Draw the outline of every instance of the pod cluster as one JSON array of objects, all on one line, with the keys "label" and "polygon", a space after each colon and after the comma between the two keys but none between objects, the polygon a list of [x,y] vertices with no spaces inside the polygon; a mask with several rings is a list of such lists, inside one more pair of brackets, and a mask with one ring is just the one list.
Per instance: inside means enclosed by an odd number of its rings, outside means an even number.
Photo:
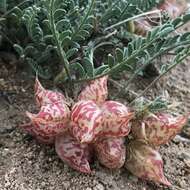
[{"label": "pod cluster", "polygon": [[[59,92],[44,89],[37,78],[35,84],[35,96],[36,102],[40,110],[38,114],[33,114],[26,111],[26,115],[30,118],[30,122],[21,126],[23,130],[34,136],[39,141],[48,144],[54,144],[57,153],[61,160],[66,163],[71,167],[83,173],[91,173],[90,163],[92,162],[92,158],[96,157],[102,165],[113,170],[125,166],[130,172],[139,177],[145,179],[168,185],[170,184],[163,174],[163,161],[158,151],[160,146],[166,143],[174,137],[181,129],[185,124],[187,120],[187,116],[174,117],[171,115],[163,113],[149,114],[140,119],[137,119],[131,109],[119,102],[107,100],[108,93],[107,86],[107,76],[90,82],[82,91],[79,95],[77,101],[71,106],[63,94]],[[132,137],[130,142],[126,143],[125,138],[131,133]]]}]

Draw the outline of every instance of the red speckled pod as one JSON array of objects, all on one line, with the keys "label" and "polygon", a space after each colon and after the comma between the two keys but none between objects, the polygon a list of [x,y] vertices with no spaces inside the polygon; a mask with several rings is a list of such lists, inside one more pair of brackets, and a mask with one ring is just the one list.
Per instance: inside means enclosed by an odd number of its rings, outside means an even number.
[{"label": "red speckled pod", "polygon": [[171,185],[170,183],[165,177],[163,173],[163,162],[161,157],[159,153],[141,141],[133,141],[127,145],[127,159],[125,165],[128,170],[137,177],[145,179],[164,184],[165,185],[169,186]]},{"label": "red speckled pod", "polygon": [[108,77],[106,76],[101,78],[100,78],[90,82],[89,85],[87,85],[83,91],[79,94],[78,98],[79,102],[81,100],[91,100],[95,101],[98,105],[101,105],[107,98],[108,94],[107,85],[107,81]]},{"label": "red speckled pod", "polygon": [[55,145],[56,151],[60,158],[65,162],[71,167],[74,169],[79,171],[83,173],[90,173],[91,171],[89,163],[91,154],[90,154],[91,152],[89,146],[86,144],[81,144],[78,142],[77,142],[75,138],[68,134],[64,134],[63,136],[57,136],[55,141]]},{"label": "red speckled pod", "polygon": [[34,137],[41,143],[48,144],[53,144],[54,142],[55,137],[54,139],[54,137],[50,137],[46,135],[42,135],[44,134],[42,133],[35,128],[34,127],[32,123],[27,123],[29,124],[25,124],[20,126],[24,131],[28,133]]},{"label": "red speckled pod", "polygon": [[96,136],[102,131],[102,112],[99,108],[94,102],[95,101],[80,101],[74,105],[71,112],[72,130],[72,132],[74,136],[79,142],[84,143],[90,143],[95,140]]},{"label": "red speckled pod", "polygon": [[[62,112],[62,111],[51,108],[51,104],[50,103],[47,107],[46,105],[44,109],[48,109],[47,108],[49,105],[51,109],[50,110],[46,112],[42,110],[37,114],[32,114],[28,112],[26,112],[26,115],[30,118],[32,125],[33,123],[33,128],[40,132],[42,135],[50,137],[55,136],[68,130],[69,114],[70,113],[69,110],[66,110],[66,112]],[[55,115],[56,111],[57,111],[59,115],[57,118]]]},{"label": "red speckled pod", "polygon": [[103,104],[102,108],[103,112],[103,130],[101,134],[102,136],[113,137],[118,137],[127,136],[129,133],[131,128],[130,121],[133,117],[134,114],[131,112],[129,110],[126,106],[118,102],[114,101],[107,101]]},{"label": "red speckled pod", "polygon": [[187,116],[183,116],[175,117],[169,114],[159,113],[157,114],[151,114],[147,116],[142,120],[144,121],[136,121],[132,127],[132,133],[135,138],[140,139],[146,140],[150,145],[155,146],[159,146],[166,143],[173,138],[181,131],[182,127],[186,124],[187,120]]},{"label": "red speckled pod", "polygon": [[35,92],[35,98],[38,106],[41,107],[41,106],[46,104],[53,103],[67,104],[65,99],[64,95],[58,92],[56,92],[49,90],[44,89],[40,82],[39,82],[38,78],[36,78],[34,90]]},{"label": "red speckled pod", "polygon": [[[26,112],[27,115],[30,119],[33,126],[33,128],[29,131],[35,131],[34,135],[40,136],[35,138],[39,138],[44,137],[48,138],[53,137],[68,130],[68,124],[70,120],[70,111],[67,105],[66,105],[64,96],[59,93],[48,90],[45,90],[41,85],[37,78],[36,81],[35,88],[36,94],[36,100],[37,102],[40,106],[40,112],[37,114],[32,114],[28,112]],[[30,126],[28,129],[31,128]]]},{"label": "red speckled pod", "polygon": [[126,155],[126,149],[124,145],[124,138],[122,137],[118,138],[107,138],[99,139],[94,145],[97,157],[101,164],[111,169],[121,168],[124,164]]}]

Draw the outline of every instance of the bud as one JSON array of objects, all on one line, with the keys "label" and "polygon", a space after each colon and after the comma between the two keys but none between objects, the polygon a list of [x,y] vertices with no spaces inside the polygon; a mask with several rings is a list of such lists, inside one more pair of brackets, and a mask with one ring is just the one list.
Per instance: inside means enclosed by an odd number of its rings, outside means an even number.
[{"label": "bud", "polygon": [[96,154],[98,159],[101,164],[111,169],[121,168],[124,164],[126,155],[126,149],[124,145],[124,138],[120,137],[121,138],[103,138],[98,140],[94,145]]},{"label": "bud", "polygon": [[89,146],[86,144],[81,144],[75,140],[72,136],[68,134],[64,134],[64,136],[57,136],[55,141],[55,145],[56,151],[59,157],[71,167],[74,169],[79,171],[83,173],[90,173],[91,171],[89,163],[91,154],[90,154],[91,152]]},{"label": "bud", "polygon": [[142,141],[131,141],[127,146],[127,158],[125,166],[131,173],[140,178],[146,179],[149,180],[169,186],[171,185],[170,183],[165,177],[163,173],[163,162],[161,157],[159,153],[155,150]]}]

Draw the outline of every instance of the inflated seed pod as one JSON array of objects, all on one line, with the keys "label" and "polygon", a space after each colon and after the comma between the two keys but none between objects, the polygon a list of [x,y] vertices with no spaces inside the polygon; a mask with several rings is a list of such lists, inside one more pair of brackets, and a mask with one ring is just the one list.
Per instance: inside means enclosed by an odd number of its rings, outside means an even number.
[{"label": "inflated seed pod", "polygon": [[36,79],[34,89],[35,95],[35,99],[38,106],[41,107],[43,105],[51,103],[62,104],[67,104],[66,100],[63,94],[60,93],[60,92],[49,90],[44,89],[44,87],[43,87],[37,77]]},{"label": "inflated seed pod", "polygon": [[34,128],[33,124],[31,122],[20,126],[21,129],[25,132],[31,135],[37,139],[37,141],[41,142],[39,143],[48,144],[52,144],[54,143],[55,137],[50,137],[44,134],[39,130],[37,129],[39,128]]},{"label": "inflated seed pod", "polygon": [[79,94],[78,99],[78,101],[85,100],[91,100],[95,102],[96,104],[101,105],[104,103],[107,98],[108,95],[107,84],[108,77],[106,76],[103,77],[92,81],[83,89],[83,91]]},{"label": "inflated seed pod", "polygon": [[74,169],[83,173],[90,173],[91,171],[89,163],[91,159],[92,153],[91,149],[90,149],[89,145],[80,143],[73,137],[69,134],[68,133],[61,136],[57,136],[55,141],[55,145],[56,151],[61,160],[68,164],[68,165]]},{"label": "inflated seed pod", "polygon": [[164,144],[175,137],[181,130],[186,123],[188,118],[187,116],[181,116],[175,117],[169,114],[163,113],[158,113],[156,114],[150,114],[146,116],[141,120],[139,121],[135,121],[132,126],[132,132],[133,136],[137,139],[142,139],[148,142],[150,145],[155,146],[159,146]]},{"label": "inflated seed pod", "polygon": [[126,155],[126,148],[124,144],[124,138],[122,137],[118,138],[103,138],[96,141],[98,142],[95,142],[94,146],[96,154],[97,157],[100,163],[108,168],[113,169],[121,168],[124,164]]},{"label": "inflated seed pod", "polygon": [[140,178],[153,181],[159,183],[169,186],[171,185],[169,181],[165,178],[163,171],[163,162],[161,157],[159,153],[148,145],[142,141],[136,141],[132,140],[126,147],[127,151],[127,159],[126,157],[125,167],[134,175]]},{"label": "inflated seed pod", "polygon": [[36,99],[39,106],[40,106],[40,110],[38,114],[34,114],[27,112],[26,111],[26,115],[30,118],[31,122],[30,123],[22,126],[23,129],[24,127],[25,126],[28,130],[29,131],[34,131],[33,135],[38,135],[40,136],[36,138],[43,138],[41,137],[48,138],[53,137],[68,130],[68,124],[70,121],[70,111],[65,101],[64,96],[59,93],[48,90],[48,91],[43,88],[38,80],[36,80],[35,88],[36,92]]},{"label": "inflated seed pod", "polygon": [[125,105],[115,101],[106,101],[103,105],[101,109],[102,109],[103,119],[103,129],[101,133],[102,136],[107,137],[120,137],[127,136],[129,133],[131,128],[131,124],[130,122],[134,115],[135,114],[131,112],[128,107],[125,106]]},{"label": "inflated seed pod", "polygon": [[87,101],[83,100],[85,101],[80,101],[75,104],[72,109],[71,114],[71,119],[72,123],[71,124],[72,132],[74,136],[79,142],[84,143],[90,143],[94,141],[102,130],[102,113],[101,109],[97,106],[95,102],[90,100],[91,101]]}]

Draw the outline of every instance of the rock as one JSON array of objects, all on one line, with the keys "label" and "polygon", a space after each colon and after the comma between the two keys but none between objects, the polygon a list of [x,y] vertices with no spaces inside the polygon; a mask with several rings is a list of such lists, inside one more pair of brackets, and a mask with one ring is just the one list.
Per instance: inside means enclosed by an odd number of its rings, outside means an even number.
[{"label": "rock", "polygon": [[45,182],[41,182],[41,186],[44,187],[46,186],[46,183]]},{"label": "rock", "polygon": [[86,190],[92,190],[92,188],[88,187],[87,186]]},{"label": "rock", "polygon": [[9,125],[5,126],[7,127],[0,127],[0,134],[6,134],[11,133],[14,129],[15,131],[15,127],[13,127]]},{"label": "rock", "polygon": [[137,183],[138,181],[138,177],[137,177],[133,175],[129,175],[128,178],[131,182]]},{"label": "rock", "polygon": [[181,179],[179,182],[179,186],[182,187],[184,187],[186,184],[185,180]]},{"label": "rock", "polygon": [[190,127],[187,127],[187,128],[183,130],[182,135],[187,138],[190,139]]},{"label": "rock", "polygon": [[188,161],[184,161],[187,168],[190,174],[190,160],[186,160]]},{"label": "rock", "polygon": [[99,183],[100,184],[98,184],[92,189],[95,190],[104,190],[105,189],[103,185]]},{"label": "rock", "polygon": [[182,160],[190,160],[190,153],[184,152],[180,152],[178,155],[179,159]]},{"label": "rock", "polygon": [[176,143],[185,142],[187,143],[190,143],[190,139],[188,139],[179,135],[178,135],[172,140]]}]

